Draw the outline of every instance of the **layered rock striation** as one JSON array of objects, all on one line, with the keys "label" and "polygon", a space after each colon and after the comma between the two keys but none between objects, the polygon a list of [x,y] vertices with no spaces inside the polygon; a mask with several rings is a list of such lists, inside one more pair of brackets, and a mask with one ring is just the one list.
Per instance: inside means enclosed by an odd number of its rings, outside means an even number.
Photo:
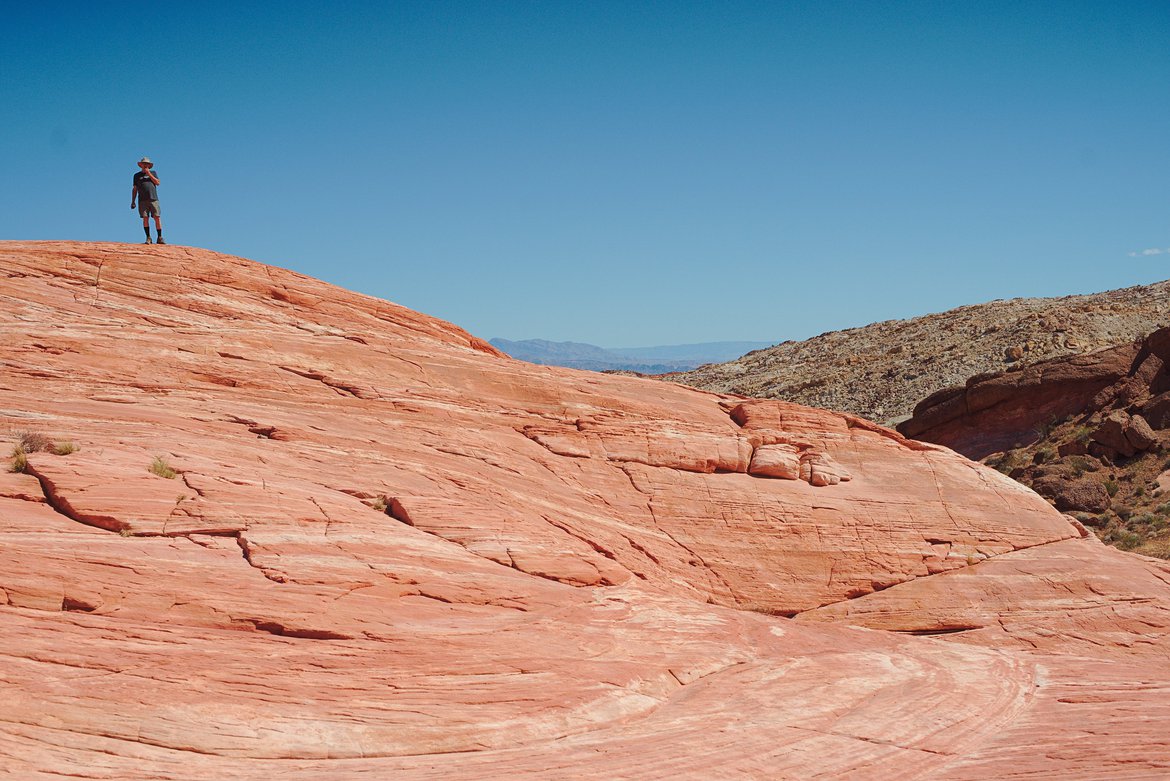
[{"label": "layered rock striation", "polygon": [[1170,767],[1170,700],[1157,682],[1170,650],[1170,567],[1103,547],[1037,495],[995,471],[854,417],[780,402],[720,396],[666,383],[523,364],[452,325],[277,268],[184,247],[0,242],[0,433],[12,470],[0,476],[0,768],[18,778],[239,779],[435,779],[1134,778]]}]

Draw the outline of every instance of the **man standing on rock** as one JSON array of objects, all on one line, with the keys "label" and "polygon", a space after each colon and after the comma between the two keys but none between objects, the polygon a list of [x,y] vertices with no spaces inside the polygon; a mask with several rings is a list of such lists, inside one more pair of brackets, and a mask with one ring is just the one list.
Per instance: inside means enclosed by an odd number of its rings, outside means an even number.
[{"label": "man standing on rock", "polygon": [[156,187],[161,183],[153,169],[153,162],[147,157],[143,157],[138,163],[140,171],[134,174],[133,181],[131,209],[135,208],[136,199],[139,213],[142,218],[144,231],[146,235],[145,244],[151,244],[149,225],[149,218],[153,216],[156,228],[158,244],[165,244],[162,234],[161,217]]}]

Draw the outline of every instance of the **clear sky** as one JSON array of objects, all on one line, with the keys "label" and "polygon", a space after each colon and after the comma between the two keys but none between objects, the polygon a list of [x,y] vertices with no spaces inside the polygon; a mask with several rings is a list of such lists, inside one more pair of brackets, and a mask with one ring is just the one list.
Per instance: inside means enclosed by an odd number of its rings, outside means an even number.
[{"label": "clear sky", "polygon": [[514,2],[32,3],[0,0],[0,238],[142,241],[141,223],[129,207],[130,178],[143,154],[156,160],[166,239],[281,265],[453,321],[482,337],[541,338],[626,346],[729,340],[781,340],[1000,298],[1091,292],[1170,279],[1170,2],[1025,2]]}]

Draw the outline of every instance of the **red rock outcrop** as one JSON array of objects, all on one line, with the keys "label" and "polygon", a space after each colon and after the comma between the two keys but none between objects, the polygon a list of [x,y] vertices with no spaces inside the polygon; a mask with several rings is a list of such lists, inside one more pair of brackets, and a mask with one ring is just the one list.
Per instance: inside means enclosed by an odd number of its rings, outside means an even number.
[{"label": "red rock outcrop", "polygon": [[992,470],[856,418],[787,404],[719,396],[670,384],[522,364],[449,324],[280,269],[184,247],[0,242],[0,431],[6,451],[39,438],[58,446],[27,447],[0,478],[0,768],[18,778],[285,779],[713,779],[1135,778],[1170,768],[1170,708],[1160,686],[1170,623],[1170,574],[1162,564],[1104,549],[1035,494]]},{"label": "red rock outcrop", "polygon": [[1166,471],[1170,432],[1170,328],[1162,328],[1128,346],[1070,360],[1045,362],[1024,371],[973,378],[965,387],[931,397],[920,404],[914,418],[898,427],[905,434],[952,447],[968,456],[981,459],[1048,498],[1058,510],[1072,512],[1109,544],[1163,558],[1170,558],[1170,509],[1160,475]]},{"label": "red rock outcrop", "polygon": [[[1170,328],[1160,329],[1134,343],[1089,354],[1040,362],[1022,370],[972,377],[963,387],[947,389],[931,395],[916,406],[913,417],[896,427],[906,436],[944,445],[977,460],[996,452],[1036,444],[1054,422],[1079,414],[1113,410],[1111,418],[1094,432],[1095,440],[1125,458],[1153,447],[1158,440],[1153,428],[1170,428]],[[1140,412],[1152,419],[1154,427]]]},{"label": "red rock outcrop", "polygon": [[1040,429],[1047,422],[1080,412],[1100,393],[1126,377],[1139,350],[1139,345],[1135,343],[1088,354],[1040,362],[1020,370],[973,377],[962,387],[946,389],[928,396],[915,407],[913,416],[896,427],[906,436],[945,445],[973,459],[980,459],[994,452],[1035,443],[1042,435]]}]

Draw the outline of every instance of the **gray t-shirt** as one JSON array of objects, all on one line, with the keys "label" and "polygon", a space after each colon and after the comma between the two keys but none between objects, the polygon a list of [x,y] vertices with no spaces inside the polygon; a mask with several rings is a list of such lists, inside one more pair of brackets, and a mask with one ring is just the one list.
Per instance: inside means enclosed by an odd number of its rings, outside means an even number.
[{"label": "gray t-shirt", "polygon": [[133,182],[137,192],[139,201],[157,201],[158,199],[156,186],[146,171],[140,170],[133,175]]}]

